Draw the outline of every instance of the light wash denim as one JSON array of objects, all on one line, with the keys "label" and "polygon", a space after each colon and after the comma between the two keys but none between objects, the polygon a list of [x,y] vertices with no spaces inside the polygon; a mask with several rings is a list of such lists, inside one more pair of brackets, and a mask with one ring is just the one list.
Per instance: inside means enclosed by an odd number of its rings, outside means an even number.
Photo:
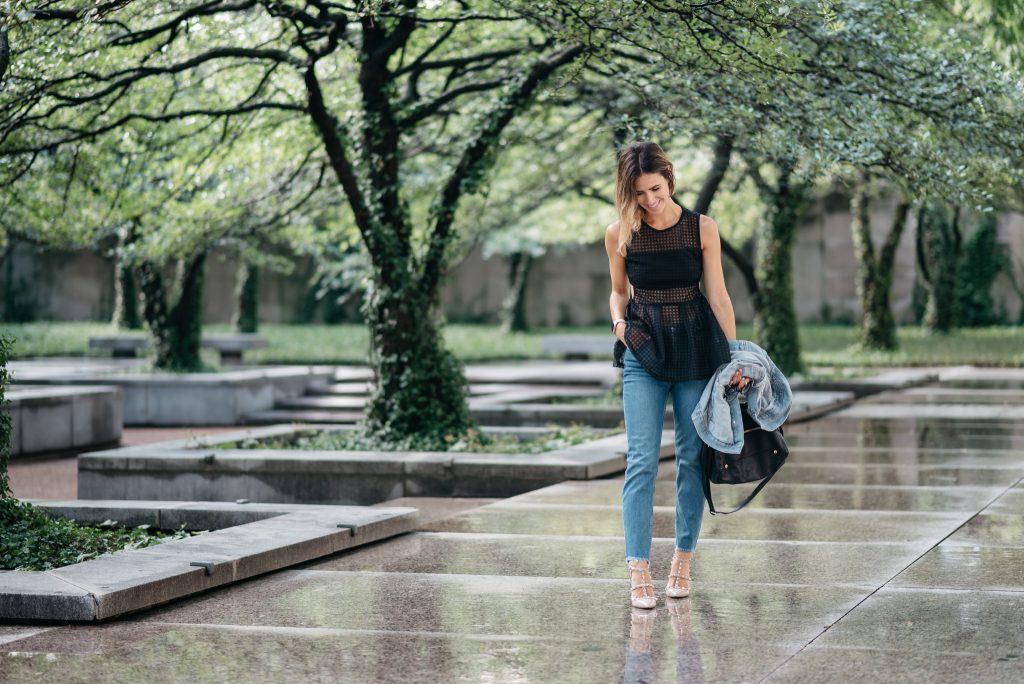
[{"label": "light wash denim", "polygon": [[627,437],[627,464],[622,495],[626,553],[626,560],[649,560],[652,540],[653,502],[667,398],[671,394],[675,424],[676,480],[675,549],[689,553],[695,548],[704,512],[704,501],[699,458],[701,443],[690,417],[706,384],[706,380],[669,382],[656,379],[649,374],[631,351],[627,350],[624,355],[623,386],[624,415]]},{"label": "light wash denim", "polygon": [[[786,378],[762,348],[752,342],[744,340],[729,340],[731,362],[720,366],[705,388],[691,418],[701,440],[719,451],[736,454],[742,451],[744,430],[739,398],[745,399],[749,416],[765,430],[775,431],[788,419],[792,401],[792,391]],[[737,370],[742,371],[743,376],[751,379],[750,384],[742,391],[729,386],[731,379]]]}]

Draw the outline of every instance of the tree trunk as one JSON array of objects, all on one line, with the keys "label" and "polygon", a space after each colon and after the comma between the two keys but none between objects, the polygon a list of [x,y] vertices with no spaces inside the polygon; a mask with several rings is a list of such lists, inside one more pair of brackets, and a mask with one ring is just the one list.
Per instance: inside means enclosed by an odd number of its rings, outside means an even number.
[{"label": "tree trunk", "polygon": [[441,326],[435,315],[436,309],[432,294],[417,288],[415,278],[410,278],[406,288],[397,289],[386,286],[378,280],[366,301],[365,310],[370,329],[371,341],[370,363],[375,375],[374,388],[368,400],[365,425],[369,431],[384,442],[410,449],[437,450],[458,439],[475,426],[468,409],[463,369],[455,356],[444,347]]},{"label": "tree trunk", "polygon": [[10,49],[8,33],[8,28],[5,26],[0,28],[0,84],[2,84],[5,74],[9,65]]},{"label": "tree trunk", "polygon": [[115,328],[122,329],[137,330],[142,328],[142,320],[139,313],[139,290],[135,270],[125,262],[123,253],[125,248],[131,245],[135,240],[135,233],[134,226],[129,224],[121,228],[118,233],[118,242],[114,258],[115,275],[114,282],[115,296],[112,323]]},{"label": "tree trunk", "polygon": [[947,334],[956,328],[958,313],[956,284],[960,247],[959,222],[960,208],[949,209],[935,204],[923,204],[919,212],[917,227],[918,234],[917,251],[919,269],[928,294],[923,325],[929,333]]},{"label": "tree trunk", "polygon": [[[8,412],[0,411],[0,501],[13,497],[10,491],[8,476],[8,466],[10,455],[9,447],[12,428],[12,421]],[[5,390],[11,379],[8,373],[7,364],[12,348],[12,341],[0,334],[0,408],[5,404]]]},{"label": "tree trunk", "polygon": [[500,317],[500,327],[503,333],[514,332],[526,332],[528,328],[525,307],[525,299],[526,285],[529,271],[533,263],[533,256],[527,252],[518,252],[508,256],[509,268],[509,282],[510,290],[503,302]]},{"label": "tree trunk", "polygon": [[241,333],[256,333],[258,330],[260,267],[248,263],[243,259],[240,263],[238,274],[238,282],[236,290],[236,308],[234,324],[235,329]]},{"label": "tree trunk", "polygon": [[112,322],[115,327],[120,329],[137,330],[142,328],[142,320],[139,314],[138,300],[139,292],[134,270],[130,267],[126,267],[122,259],[119,255],[116,259],[115,274],[115,295],[114,310]]},{"label": "tree trunk", "polygon": [[792,184],[790,167],[780,166],[778,184],[767,196],[771,217],[758,241],[756,272],[759,288],[754,298],[754,334],[757,341],[769,354],[778,367],[786,374],[799,372],[804,369],[800,353],[800,346],[792,283],[792,251],[797,229],[808,201],[807,190],[803,184]]},{"label": "tree trunk", "polygon": [[904,230],[910,205],[905,199],[900,199],[895,210],[892,227],[880,253],[876,255],[871,236],[868,189],[869,177],[865,172],[858,182],[851,199],[852,227],[853,242],[857,261],[857,288],[861,314],[860,331],[860,343],[864,349],[893,350],[898,347],[895,320],[892,313],[890,301],[895,254]]},{"label": "tree trunk", "polygon": [[160,369],[186,372],[198,370],[202,367],[200,356],[200,345],[202,326],[202,299],[206,253],[202,252],[183,262],[180,268],[180,293],[174,307],[168,308],[165,282],[158,265],[150,261],[145,262],[139,269],[139,279],[143,290],[145,316],[156,345],[156,357],[155,366]]}]

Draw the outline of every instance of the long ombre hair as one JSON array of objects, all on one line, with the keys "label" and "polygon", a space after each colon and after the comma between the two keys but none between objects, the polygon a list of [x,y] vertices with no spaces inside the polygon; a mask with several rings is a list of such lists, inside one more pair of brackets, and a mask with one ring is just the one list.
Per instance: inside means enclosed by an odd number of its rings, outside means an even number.
[{"label": "long ombre hair", "polygon": [[644,173],[657,173],[663,176],[668,184],[670,197],[675,191],[675,178],[672,164],[661,147],[654,142],[640,141],[626,146],[620,153],[618,158],[615,201],[619,222],[618,251],[623,257],[634,233],[639,230],[645,212],[636,199],[634,183]]}]

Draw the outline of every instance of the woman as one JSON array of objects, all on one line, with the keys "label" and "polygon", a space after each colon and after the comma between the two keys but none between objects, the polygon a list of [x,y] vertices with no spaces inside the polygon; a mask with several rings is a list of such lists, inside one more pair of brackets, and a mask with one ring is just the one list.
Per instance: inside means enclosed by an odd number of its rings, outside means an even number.
[{"label": "woman", "polygon": [[[704,387],[719,366],[730,361],[728,340],[736,338],[734,313],[722,272],[719,234],[714,220],[681,207],[672,198],[675,188],[673,165],[655,142],[637,142],[626,147],[618,158],[616,204],[619,220],[608,227],[605,239],[612,284],[610,307],[615,344],[615,365],[623,368],[623,402],[628,444],[623,504],[626,557],[630,572],[632,605],[642,609],[656,606],[649,565],[652,536],[653,500],[667,396],[671,395],[675,422],[676,481],[675,549],[666,588],[667,596],[680,599],[689,595],[689,568],[704,512],[699,456],[701,444],[690,418]],[[738,373],[730,380],[742,389],[750,382]],[[706,298],[698,286],[703,275]]]}]

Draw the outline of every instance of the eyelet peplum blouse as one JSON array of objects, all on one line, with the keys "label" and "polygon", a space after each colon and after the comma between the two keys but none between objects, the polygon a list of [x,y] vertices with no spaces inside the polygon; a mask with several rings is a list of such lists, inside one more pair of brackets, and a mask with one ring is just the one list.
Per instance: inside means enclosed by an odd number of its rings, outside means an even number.
[{"label": "eyelet peplum blouse", "polygon": [[633,236],[625,257],[627,275],[634,292],[627,305],[624,337],[626,344],[616,339],[613,366],[623,367],[623,356],[627,347],[652,377],[665,381],[709,379],[721,365],[731,361],[728,341],[699,285],[703,272],[699,214],[684,208],[676,225],[663,229],[654,229],[645,222]]}]

